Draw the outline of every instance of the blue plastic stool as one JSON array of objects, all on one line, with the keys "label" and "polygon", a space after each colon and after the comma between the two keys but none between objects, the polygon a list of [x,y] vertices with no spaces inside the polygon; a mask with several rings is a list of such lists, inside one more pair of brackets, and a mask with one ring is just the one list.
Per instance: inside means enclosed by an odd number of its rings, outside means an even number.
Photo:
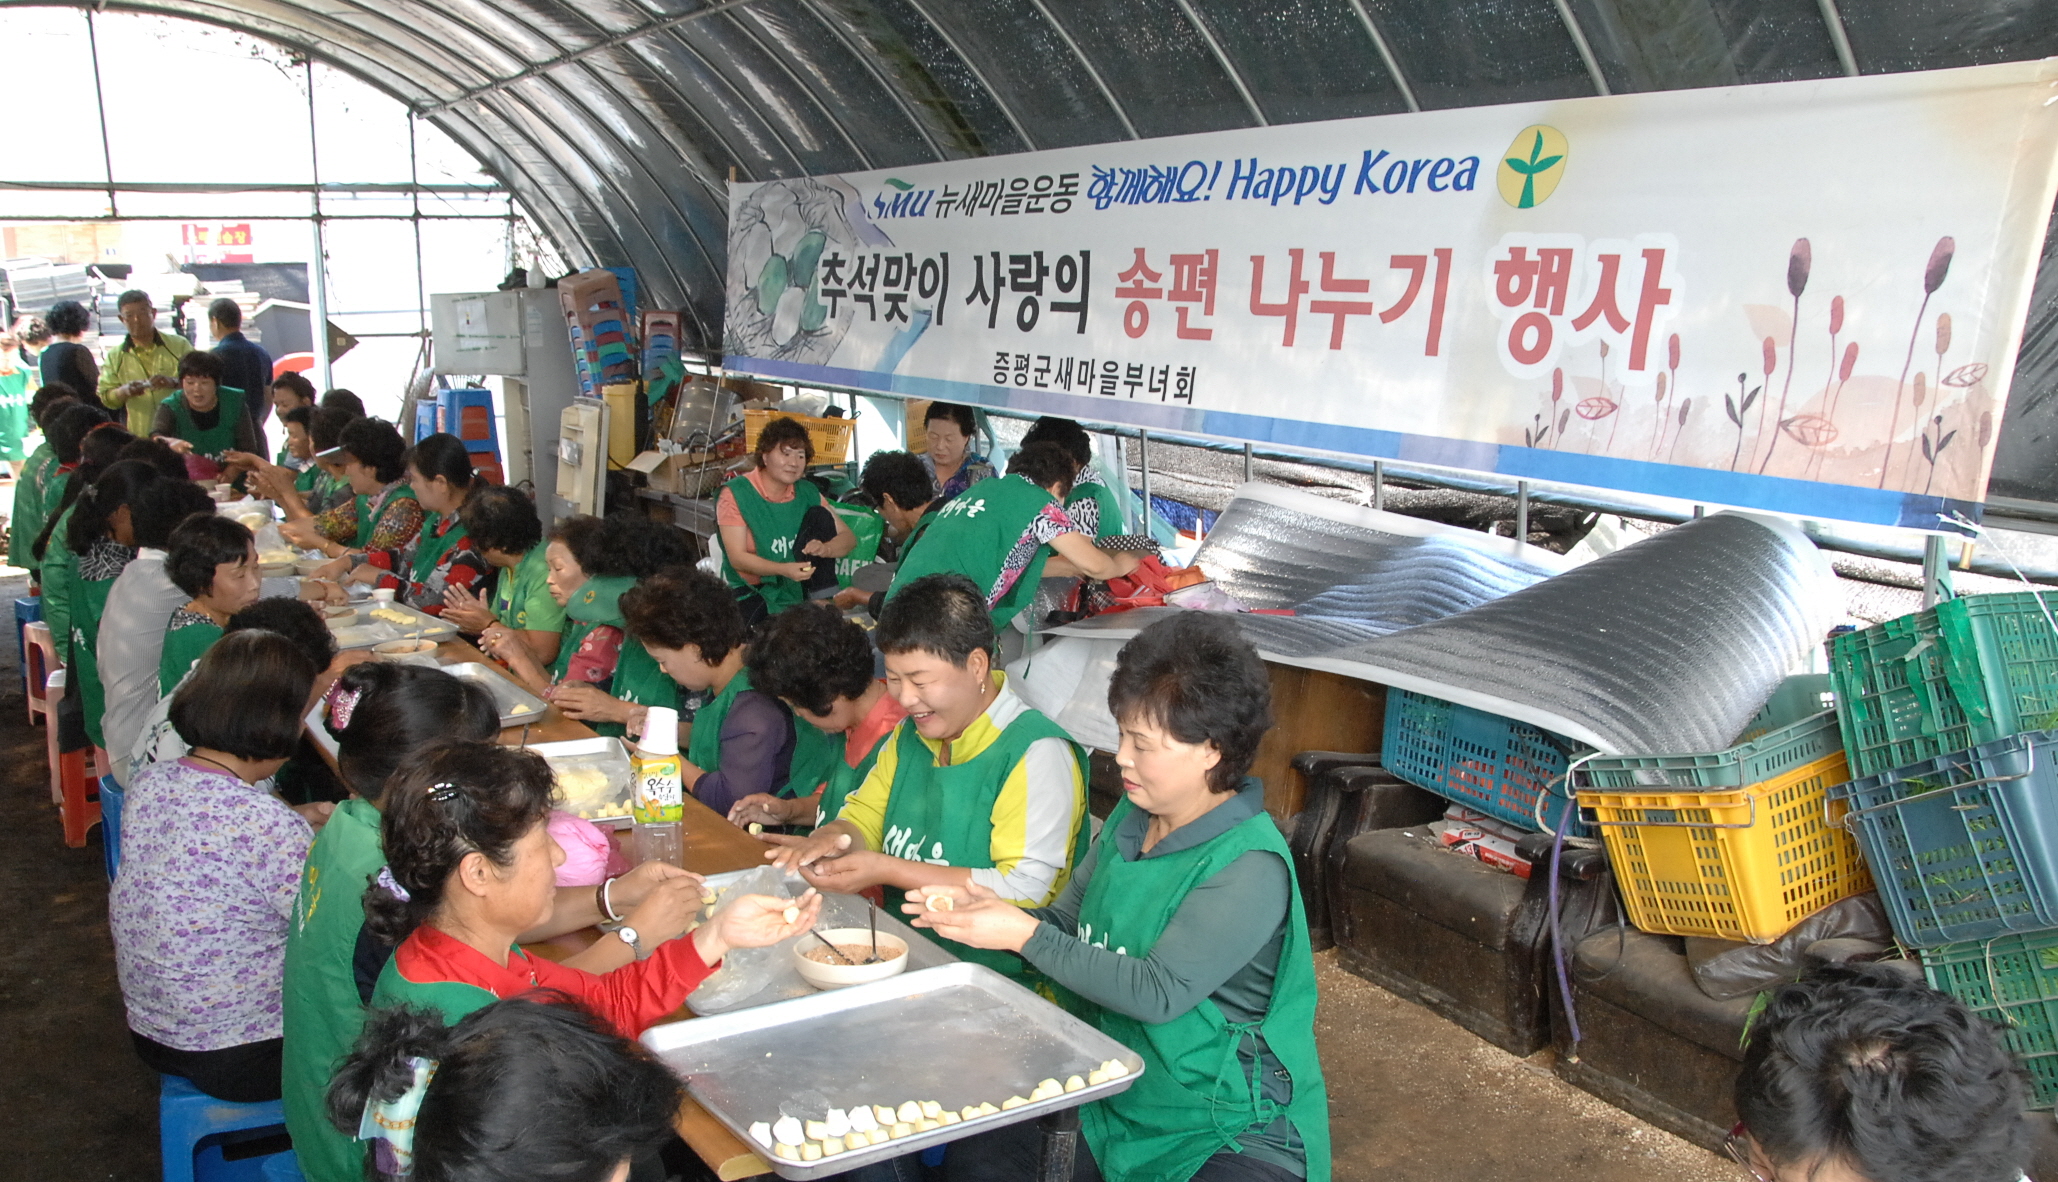
[{"label": "blue plastic stool", "polygon": [[304,1182],[304,1176],[297,1163],[297,1154],[289,1149],[285,1152],[269,1155],[261,1159],[261,1173],[266,1182]]},{"label": "blue plastic stool", "polygon": [[42,620],[41,597],[26,597],[14,599],[14,612],[17,629],[18,663],[26,684],[28,673],[27,646],[25,636],[25,628],[28,623]]},{"label": "blue plastic stool", "polygon": [[282,1153],[231,1160],[224,1152],[239,1143],[284,1134],[283,1106],[279,1100],[247,1105],[210,1098],[181,1076],[161,1075],[160,1132],[164,1182],[262,1182],[267,1177],[265,1161]]},{"label": "blue plastic stool", "polygon": [[99,792],[103,849],[109,881],[113,881],[117,874],[120,862],[120,838],[122,814],[125,802],[125,791],[110,774],[100,777]]}]

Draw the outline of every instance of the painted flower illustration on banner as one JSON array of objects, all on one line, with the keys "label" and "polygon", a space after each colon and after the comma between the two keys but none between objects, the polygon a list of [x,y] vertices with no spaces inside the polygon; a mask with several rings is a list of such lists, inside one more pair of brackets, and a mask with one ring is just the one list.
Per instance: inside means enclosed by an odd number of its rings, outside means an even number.
[{"label": "painted flower illustration on banner", "polygon": [[756,187],[735,211],[727,285],[727,350],[755,357],[825,365],[840,343],[852,317],[847,304],[840,315],[832,315],[820,296],[820,263],[833,252],[851,253],[859,244],[860,233],[851,216],[859,195],[844,182],[798,177]]}]

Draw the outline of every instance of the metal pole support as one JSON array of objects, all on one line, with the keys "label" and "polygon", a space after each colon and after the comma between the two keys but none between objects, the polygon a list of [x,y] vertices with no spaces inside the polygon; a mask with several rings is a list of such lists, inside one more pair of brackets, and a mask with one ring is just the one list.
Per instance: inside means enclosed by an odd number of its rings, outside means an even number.
[{"label": "metal pole support", "polygon": [[1940,534],[1929,534],[1925,540],[1923,571],[1924,594],[1923,605],[1926,609],[1954,597],[1946,538]]},{"label": "metal pole support", "polygon": [[1385,507],[1384,472],[1383,461],[1373,461],[1373,494],[1372,507],[1378,511],[1383,511]]},{"label": "metal pole support", "polygon": [[1041,1136],[1041,1150],[1037,1182],[1071,1182],[1080,1127],[1078,1108],[1067,1108],[1038,1119],[1037,1123]]},{"label": "metal pole support", "polygon": [[1246,442],[1243,446],[1243,458],[1244,468],[1243,479],[1247,483],[1254,479],[1254,452],[1252,443]]},{"label": "metal pole support", "polygon": [[1148,430],[1138,430],[1138,462],[1141,475],[1141,490],[1143,505],[1143,534],[1149,534],[1152,509],[1151,500],[1151,478],[1148,451]]},{"label": "metal pole support", "polygon": [[1518,480],[1516,504],[1515,537],[1518,542],[1526,542],[1529,531],[1529,482]]}]

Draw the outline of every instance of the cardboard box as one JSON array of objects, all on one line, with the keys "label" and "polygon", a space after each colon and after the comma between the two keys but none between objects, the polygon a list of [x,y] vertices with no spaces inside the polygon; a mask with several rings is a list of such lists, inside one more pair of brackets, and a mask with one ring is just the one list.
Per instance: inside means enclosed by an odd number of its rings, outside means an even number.
[{"label": "cardboard box", "polygon": [[648,451],[638,454],[627,466],[630,470],[645,473],[653,490],[689,497],[712,496],[733,474],[727,470],[725,458],[700,452],[684,453],[668,453],[660,451]]},{"label": "cardboard box", "polygon": [[1494,832],[1482,827],[1449,820],[1432,823],[1430,828],[1448,850],[1474,858],[1482,863],[1526,879],[1531,876],[1531,863],[1517,855],[1513,841],[1503,834]]}]

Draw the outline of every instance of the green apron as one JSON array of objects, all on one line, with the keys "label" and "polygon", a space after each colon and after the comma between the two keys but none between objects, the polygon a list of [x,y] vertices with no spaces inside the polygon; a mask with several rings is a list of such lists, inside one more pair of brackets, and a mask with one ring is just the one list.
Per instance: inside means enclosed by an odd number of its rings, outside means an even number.
[{"label": "green apron", "polygon": [[1117,536],[1124,532],[1124,523],[1120,505],[1112,489],[1097,481],[1075,486],[1066,500],[1067,508],[1089,499],[1098,505],[1098,520],[1095,537]]},{"label": "green apron", "polygon": [[[772,503],[761,496],[746,475],[729,481],[727,485],[756,545],[758,556],[772,562],[786,563],[809,560],[794,552],[794,539],[808,510],[821,502],[820,493],[813,483],[804,479],[795,485],[795,496],[786,503]],[[784,576],[761,576],[754,589],[774,615],[805,601],[804,586]],[[749,586],[724,553],[723,576],[730,586],[741,589]]]},{"label": "green apron", "polygon": [[53,643],[58,647],[60,659],[69,667],[73,659],[68,652],[72,636],[72,605],[77,592],[76,559],[68,544],[69,524],[76,509],[75,505],[66,508],[51,531],[40,566],[42,589],[42,618],[48,627]]},{"label": "green apron", "polygon": [[114,578],[87,579],[80,576],[75,564],[69,576],[73,589],[71,609],[71,637],[72,663],[68,675],[76,680],[81,699],[87,735],[96,747],[105,747],[102,719],[105,707],[104,688],[97,671],[97,631]]},{"label": "green apron", "polygon": [[[1057,724],[1034,710],[1025,710],[984,750],[964,763],[940,766],[911,721],[897,727],[897,765],[883,820],[883,853],[908,860],[968,869],[992,868],[992,812],[1009,776],[1033,742],[1046,738],[1071,739]],[[929,933],[929,938],[959,957],[1029,983],[1042,979],[1016,952],[978,949]],[[1067,864],[1076,866],[1086,850],[1089,825],[1081,825]],[[1071,745],[1083,778],[1087,772],[1084,757],[1075,744]]]},{"label": "green apron", "polygon": [[[615,674],[598,687],[610,693],[619,678],[621,663],[634,642],[626,634],[626,627],[619,610],[619,597],[635,584],[635,578],[627,576],[590,577],[571,597],[566,606],[566,625],[558,654],[552,664],[551,675],[553,684],[562,682],[568,674],[569,664],[583,642],[596,627],[607,625],[623,630],[625,636],[619,649]],[[619,737],[624,733],[620,724],[604,723],[593,726],[597,734]]]},{"label": "green apron", "polygon": [[418,499],[409,484],[399,482],[389,490],[382,491],[375,513],[372,498],[362,494],[355,494],[354,499],[357,527],[357,532],[351,548],[357,552],[367,548],[376,528],[377,516],[397,498]]},{"label": "green apron", "polygon": [[880,752],[894,737],[894,730],[888,730],[860,760],[854,768],[839,757],[826,782],[819,808],[817,826],[837,820],[845,801],[863,785],[876,763]]},{"label": "green apron", "polygon": [[[454,518],[447,518],[441,513],[427,513],[417,535],[409,570],[408,582],[422,587],[428,583],[437,566],[450,551],[466,540],[467,536],[463,525]],[[453,521],[453,527],[439,536],[438,529],[445,520]]]},{"label": "green apron", "polygon": [[224,635],[223,628],[210,621],[192,623],[166,632],[161,653],[159,676],[159,697],[169,695],[213,644]]},{"label": "green apron", "polygon": [[852,531],[857,542],[850,554],[835,560],[839,586],[847,587],[857,571],[876,560],[885,527],[884,519],[875,509],[833,502],[829,507]]},{"label": "green apron", "polygon": [[[616,669],[609,692],[619,700],[635,705],[677,709],[680,701],[680,687],[662,668],[641,642],[632,636],[625,635],[620,647]],[[602,734],[622,735],[626,731],[617,724],[595,724],[593,729]]]},{"label": "green apron", "polygon": [[366,800],[354,798],[341,802],[310,848],[286,938],[282,1003],[285,1037],[283,1069],[285,1117],[303,1175],[311,1182],[358,1182],[363,1176],[364,1144],[336,1130],[327,1117],[325,1094],[336,1064],[356,1043],[366,1017],[355,979],[354,956],[363,920],[361,897],[369,879],[385,862],[380,835],[381,813]]},{"label": "green apron", "polygon": [[[913,580],[934,573],[949,572],[967,575],[984,593],[989,593],[1001,574],[1008,555],[1039,514],[1054,500],[1050,493],[1018,474],[982,482],[960,494],[933,515],[933,522],[922,533],[923,546],[906,550],[887,595],[888,602]],[[1033,600],[1051,548],[1043,545],[1006,594],[989,608],[995,629],[1003,628]]]},{"label": "green apron", "polygon": [[219,464],[225,462],[226,453],[236,448],[236,424],[244,414],[244,393],[239,389],[217,385],[218,401],[215,427],[201,428],[186,403],[183,390],[171,394],[162,404],[173,411],[176,437],[191,444],[193,455],[211,460]]},{"label": "green apron", "polygon": [[46,441],[29,454],[18,483],[8,537],[9,565],[31,571],[31,582],[39,581],[36,576],[38,568],[31,554],[31,548],[45,521],[43,489],[56,470],[58,462]]},{"label": "green apron", "polygon": [[[528,551],[516,566],[502,569],[497,578],[491,606],[495,617],[506,626],[515,630],[562,631],[565,623],[563,609],[548,597],[546,543],[539,543]],[[531,618],[530,605],[537,605],[537,611],[542,613],[545,602],[549,608],[547,618]]]},{"label": "green apron", "polygon": [[[1306,1182],[1329,1182],[1330,1153],[1327,1097],[1313,1030],[1318,995],[1305,916],[1298,886],[1290,892],[1290,912],[1268,1011],[1257,1023],[1230,1024],[1211,998],[1166,1023],[1148,1024],[1103,1009],[1096,1014],[1098,1028],[1144,1058],[1145,1071],[1126,1092],[1081,1108],[1082,1132],[1108,1182],[1186,1182],[1214,1153],[1233,1148],[1236,1137],[1286,1116],[1306,1149]],[[1157,857],[1127,862],[1110,836],[1133,807],[1125,798],[1108,817],[1078,916],[1080,938],[1139,957],[1146,956],[1189,892],[1245,853],[1254,850],[1276,854],[1292,870],[1290,851],[1269,814],[1260,812],[1205,844]],[[1264,1098],[1260,1086],[1241,1070],[1238,1051],[1246,1039],[1259,1036],[1294,1082],[1293,1098],[1284,1108]]]}]

